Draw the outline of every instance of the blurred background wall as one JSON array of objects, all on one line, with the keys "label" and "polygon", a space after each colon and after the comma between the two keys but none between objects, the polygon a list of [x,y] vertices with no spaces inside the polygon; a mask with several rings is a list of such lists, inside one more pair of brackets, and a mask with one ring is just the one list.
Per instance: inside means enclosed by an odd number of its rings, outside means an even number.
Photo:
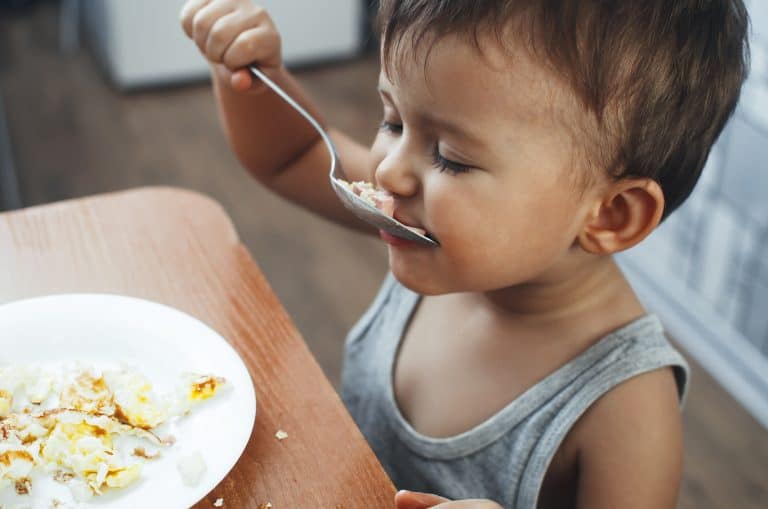
[{"label": "blurred background wall", "polygon": [[[68,31],[66,24],[75,25],[82,19],[89,43],[113,82],[122,89],[197,79],[208,76],[208,67],[195,47],[177,27],[176,20],[185,0],[153,0],[63,0],[65,25],[64,32]],[[267,0],[260,2],[280,28],[283,44],[283,57],[287,65],[294,66],[298,64],[341,59],[359,54],[363,46],[364,3],[359,0],[335,0],[328,2],[318,2],[314,0]],[[82,11],[82,17],[76,17],[76,11]]]}]

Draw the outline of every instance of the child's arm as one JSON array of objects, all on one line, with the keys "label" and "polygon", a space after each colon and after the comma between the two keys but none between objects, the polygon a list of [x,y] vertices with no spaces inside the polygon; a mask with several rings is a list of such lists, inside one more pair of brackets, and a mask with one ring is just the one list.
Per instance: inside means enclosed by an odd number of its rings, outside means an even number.
[{"label": "child's arm", "polygon": [[[262,83],[255,83],[244,67],[250,64],[257,65],[323,124],[311,102],[282,64],[280,36],[265,10],[254,5],[251,0],[187,0],[181,14],[181,22],[184,30],[211,63],[214,88],[221,119],[231,146],[240,161],[253,176],[279,194],[332,220],[365,231],[373,232],[346,210],[334,194],[328,179],[330,160],[324,143],[308,122]],[[368,165],[368,150],[332,128],[329,133],[337,147],[341,164],[349,180],[371,180]]]},{"label": "child's arm", "polygon": [[577,507],[598,509],[619,507],[631,509],[650,508],[675,508],[682,474],[682,424],[676,384],[670,367],[637,376],[620,385],[598,400],[582,417],[572,431],[579,450],[578,470],[579,476]]}]

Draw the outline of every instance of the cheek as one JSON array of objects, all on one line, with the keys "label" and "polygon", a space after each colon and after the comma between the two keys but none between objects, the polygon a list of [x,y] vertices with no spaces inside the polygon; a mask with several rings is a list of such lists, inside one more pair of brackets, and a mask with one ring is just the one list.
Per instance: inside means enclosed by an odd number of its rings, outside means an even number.
[{"label": "cheek", "polygon": [[566,198],[555,193],[541,199],[537,193],[507,193],[486,189],[486,193],[458,192],[435,192],[427,204],[427,213],[433,220],[431,225],[442,243],[441,256],[445,263],[444,269],[451,271],[456,280],[473,289],[484,289],[514,284],[536,276],[555,262],[572,244],[577,213],[575,206],[565,205]]},{"label": "cheek", "polygon": [[435,187],[427,198],[425,205],[430,227],[441,243],[438,260],[441,272],[450,273],[455,280],[468,282],[475,279],[482,270],[490,269],[487,261],[502,258],[508,242],[504,240],[514,226],[500,219],[512,216],[508,204],[503,204],[503,209],[463,187],[459,177],[452,181],[453,177],[444,174],[440,177],[448,182]]},{"label": "cheek", "polygon": [[526,208],[506,199],[500,199],[492,192],[493,182],[474,184],[461,176],[455,177],[443,173],[436,177],[434,183],[428,183],[429,190],[425,199],[426,214],[434,233],[446,246],[459,253],[467,251],[482,251],[516,227],[515,222],[509,219],[519,216],[518,208]]}]

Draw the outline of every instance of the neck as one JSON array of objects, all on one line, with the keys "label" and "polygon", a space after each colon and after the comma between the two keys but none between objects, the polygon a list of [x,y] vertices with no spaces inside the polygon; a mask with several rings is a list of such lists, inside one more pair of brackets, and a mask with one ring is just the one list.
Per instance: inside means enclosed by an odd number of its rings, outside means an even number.
[{"label": "neck", "polygon": [[498,313],[532,322],[542,322],[563,321],[576,316],[580,316],[594,309],[605,309],[606,306],[626,314],[638,316],[644,312],[642,306],[637,300],[620,270],[611,257],[586,257],[561,267],[556,268],[536,280],[513,286],[487,292],[478,295]]}]

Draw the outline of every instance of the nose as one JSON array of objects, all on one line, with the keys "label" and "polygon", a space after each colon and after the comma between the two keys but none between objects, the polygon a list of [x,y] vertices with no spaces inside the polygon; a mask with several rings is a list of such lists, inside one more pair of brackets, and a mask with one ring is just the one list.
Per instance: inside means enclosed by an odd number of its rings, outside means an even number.
[{"label": "nose", "polygon": [[378,165],[374,175],[377,186],[389,192],[395,196],[408,197],[416,195],[418,191],[420,184],[419,178],[414,165],[415,159],[409,152],[409,147],[406,140],[400,139],[397,143],[392,144],[384,157]]}]

